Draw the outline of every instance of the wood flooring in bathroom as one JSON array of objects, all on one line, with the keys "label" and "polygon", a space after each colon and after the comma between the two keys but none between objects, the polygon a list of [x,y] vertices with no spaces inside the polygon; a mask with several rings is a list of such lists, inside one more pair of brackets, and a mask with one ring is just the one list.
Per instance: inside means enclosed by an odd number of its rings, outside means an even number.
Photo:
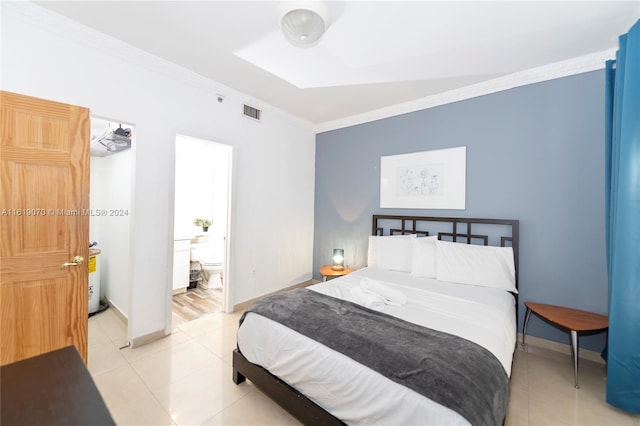
[{"label": "wood flooring in bathroom", "polygon": [[172,305],[173,327],[196,319],[204,315],[222,312],[222,288],[210,289],[205,289],[198,286],[196,288],[190,289],[185,293],[174,295]]}]

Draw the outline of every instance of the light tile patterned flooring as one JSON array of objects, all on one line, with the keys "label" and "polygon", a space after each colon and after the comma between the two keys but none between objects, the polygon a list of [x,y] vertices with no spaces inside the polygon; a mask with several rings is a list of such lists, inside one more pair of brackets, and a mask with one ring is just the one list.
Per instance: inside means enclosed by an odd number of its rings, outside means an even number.
[{"label": "light tile patterned flooring", "polygon": [[[240,313],[207,315],[191,322],[175,326],[173,334],[163,339],[135,349],[119,349],[126,344],[126,325],[111,309],[89,318],[89,369],[115,421],[120,425],[293,425],[300,424],[247,381],[237,387],[231,380],[231,353],[235,345],[237,325]],[[580,372],[581,389],[574,389],[572,363],[570,355],[529,345],[526,352],[519,348],[516,353],[512,373],[511,392],[506,425],[619,425],[640,426],[640,417],[618,410],[605,403],[605,365],[581,359]]]}]

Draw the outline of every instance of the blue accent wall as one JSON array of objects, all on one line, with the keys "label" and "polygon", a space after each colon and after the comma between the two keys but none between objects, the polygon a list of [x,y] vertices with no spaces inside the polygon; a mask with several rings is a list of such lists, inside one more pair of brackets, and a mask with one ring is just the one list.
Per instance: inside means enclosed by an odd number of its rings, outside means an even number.
[{"label": "blue accent wall", "polygon": [[[318,134],[316,140],[315,228],[314,239],[314,278],[319,279],[319,266],[330,262],[332,248],[345,248],[345,265],[357,268],[365,266],[367,259],[367,239],[371,232],[371,216],[376,213],[520,219],[520,254],[519,285],[520,289],[519,332],[522,328],[524,312],[523,301],[563,305],[607,315],[608,300],[605,249],[604,198],[604,71],[600,70],[530,85],[368,123]],[[380,209],[379,198],[381,156],[457,147],[467,146],[466,210]],[[568,334],[532,316],[527,334],[563,343],[571,343]],[[606,334],[581,337],[579,346],[598,351],[605,346]]]}]

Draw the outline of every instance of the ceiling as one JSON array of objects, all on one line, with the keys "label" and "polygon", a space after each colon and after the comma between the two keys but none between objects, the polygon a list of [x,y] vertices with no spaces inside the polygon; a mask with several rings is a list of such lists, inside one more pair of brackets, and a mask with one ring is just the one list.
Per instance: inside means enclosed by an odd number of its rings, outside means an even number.
[{"label": "ceiling", "polygon": [[640,16],[640,1],[497,1],[338,1],[326,2],[330,15],[330,26],[318,44],[310,48],[298,48],[289,44],[279,30],[277,18],[282,2],[258,1],[44,1],[36,3],[69,18],[315,124],[330,122],[458,89],[530,69],[616,48],[618,36],[626,32]]}]

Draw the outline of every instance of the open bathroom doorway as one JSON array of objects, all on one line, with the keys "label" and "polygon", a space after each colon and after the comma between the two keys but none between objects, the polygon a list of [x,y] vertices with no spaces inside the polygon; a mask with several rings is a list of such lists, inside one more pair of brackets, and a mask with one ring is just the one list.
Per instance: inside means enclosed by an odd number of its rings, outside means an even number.
[{"label": "open bathroom doorway", "polygon": [[232,146],[182,135],[177,135],[175,146],[174,246],[173,261],[172,310],[172,322],[174,327],[205,315],[225,310],[229,285],[227,272],[229,263],[228,250],[228,232]]}]

